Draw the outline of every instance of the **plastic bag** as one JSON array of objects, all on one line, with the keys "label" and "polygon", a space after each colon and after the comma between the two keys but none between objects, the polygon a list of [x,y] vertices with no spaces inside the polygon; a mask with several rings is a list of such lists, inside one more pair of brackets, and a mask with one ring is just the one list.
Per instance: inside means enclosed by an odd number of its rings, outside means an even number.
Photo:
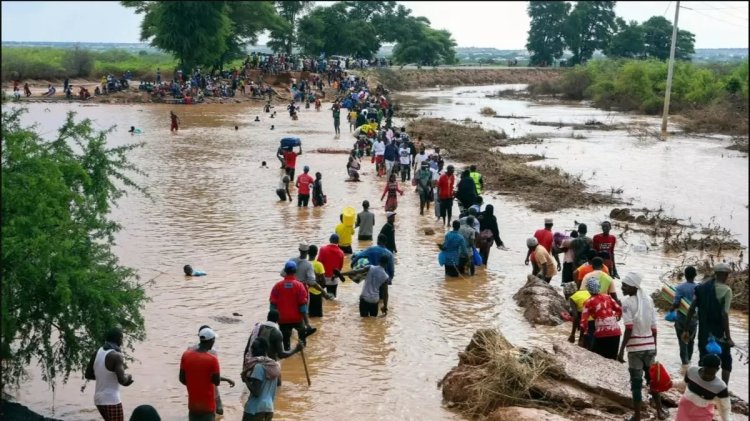
[{"label": "plastic bag", "polygon": [[721,346],[716,340],[713,336],[709,336],[708,342],[705,347],[706,352],[710,354],[714,354],[719,355],[722,353],[722,348]]},{"label": "plastic bag", "polygon": [[483,260],[477,249],[472,247],[472,257],[474,266],[480,266],[483,264]]},{"label": "plastic bag", "polygon": [[649,368],[649,373],[651,381],[650,384],[650,392],[660,393],[668,391],[672,388],[672,383],[671,378],[665,367],[656,360]]},{"label": "plastic bag", "polygon": [[677,318],[677,316],[676,311],[668,311],[665,316],[665,320],[671,322],[675,322]]}]

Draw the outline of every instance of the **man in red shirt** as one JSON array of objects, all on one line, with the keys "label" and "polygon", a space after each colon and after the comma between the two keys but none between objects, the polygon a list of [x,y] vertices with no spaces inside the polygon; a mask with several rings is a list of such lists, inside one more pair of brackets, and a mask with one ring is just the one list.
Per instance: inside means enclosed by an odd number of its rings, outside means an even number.
[{"label": "man in red shirt", "polygon": [[308,315],[308,292],[305,286],[297,280],[295,274],[298,266],[292,260],[285,263],[284,271],[285,275],[283,279],[275,284],[270,295],[270,310],[276,310],[279,314],[279,319],[278,323],[283,337],[283,343],[285,350],[290,350],[291,333],[293,329],[297,331],[299,341],[304,344],[304,339],[311,332],[304,326],[310,326]]},{"label": "man in red shirt", "polygon": [[[553,240],[554,236],[552,232],[553,222],[553,218],[545,218],[544,223],[544,228],[535,231],[534,236],[537,240],[539,245],[543,246],[549,254],[550,253],[556,261],[558,273],[561,269],[561,267],[558,255],[553,248]],[[538,270],[535,259],[532,252],[534,250],[530,249],[524,262],[527,266],[531,260],[532,267],[535,274]]]},{"label": "man in red shirt", "polygon": [[616,241],[616,237],[610,234],[611,224],[608,220],[601,223],[602,233],[593,236],[593,249],[598,252],[607,252],[610,257],[603,262],[610,270],[612,276],[619,279],[615,264],[615,257],[614,252]]},{"label": "man in red shirt", "polygon": [[303,169],[303,174],[298,177],[296,182],[296,186],[298,190],[298,207],[307,207],[309,200],[311,188],[315,180],[309,175],[309,166],[305,166]]},{"label": "man in red shirt", "polygon": [[190,348],[183,353],[180,364],[179,381],[186,386],[188,394],[189,421],[213,421],[215,417],[216,406],[215,387],[219,385],[221,377],[218,358],[210,352],[214,344],[216,335],[212,329],[205,327],[199,333],[200,342],[197,348]]},{"label": "man in red shirt", "polygon": [[286,168],[286,172],[290,179],[294,179],[295,170],[296,166],[296,162],[297,156],[302,154],[301,145],[298,145],[299,150],[298,152],[294,152],[292,147],[285,148],[283,152],[283,156]]},{"label": "man in red shirt", "polygon": [[345,256],[343,251],[339,246],[339,236],[333,233],[330,237],[330,243],[322,247],[319,251],[317,260],[324,265],[325,273],[324,275],[325,279],[326,291],[335,297],[338,284],[338,277],[337,275],[343,267]]},{"label": "man in red shirt", "polygon": [[448,165],[445,173],[441,175],[438,181],[438,189],[440,204],[440,216],[446,226],[450,226],[451,222],[452,214],[454,186],[455,179],[454,174],[454,168],[452,165]]}]

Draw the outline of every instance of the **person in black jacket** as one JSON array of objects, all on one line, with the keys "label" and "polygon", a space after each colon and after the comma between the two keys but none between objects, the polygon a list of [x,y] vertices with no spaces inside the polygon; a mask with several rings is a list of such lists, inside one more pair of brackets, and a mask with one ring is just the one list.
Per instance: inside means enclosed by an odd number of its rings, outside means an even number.
[{"label": "person in black jacket", "polygon": [[484,264],[486,267],[493,240],[498,248],[505,246],[500,238],[496,217],[494,215],[494,208],[491,204],[486,206],[485,210],[479,215],[478,219],[480,223],[480,232],[477,238],[477,245]]},{"label": "person in black jacket", "polygon": [[467,209],[471,206],[478,202],[479,197],[476,190],[476,186],[473,180],[471,179],[469,170],[464,170],[461,174],[461,179],[458,184],[456,197],[459,201],[463,209]]},{"label": "person in black jacket", "polygon": [[381,235],[385,236],[386,240],[384,247],[393,253],[397,253],[395,241],[395,229],[394,225],[396,213],[394,212],[386,212],[387,222],[381,229],[379,236]]}]

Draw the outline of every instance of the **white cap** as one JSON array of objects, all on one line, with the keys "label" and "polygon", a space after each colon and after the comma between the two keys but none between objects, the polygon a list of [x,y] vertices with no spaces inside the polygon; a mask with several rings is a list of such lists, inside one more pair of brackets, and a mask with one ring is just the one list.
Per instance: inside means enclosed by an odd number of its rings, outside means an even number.
[{"label": "white cap", "polygon": [[526,240],[527,247],[536,247],[538,244],[538,240],[534,237],[531,237]]},{"label": "white cap", "polygon": [[201,341],[208,341],[216,338],[216,333],[210,328],[203,328],[199,333],[199,337]]}]

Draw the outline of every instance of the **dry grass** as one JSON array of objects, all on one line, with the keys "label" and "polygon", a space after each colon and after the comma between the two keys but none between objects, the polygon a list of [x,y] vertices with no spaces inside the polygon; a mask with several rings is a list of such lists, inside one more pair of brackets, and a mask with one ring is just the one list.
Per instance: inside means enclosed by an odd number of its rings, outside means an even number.
[{"label": "dry grass", "polygon": [[371,86],[377,86],[378,81],[391,90],[400,91],[438,86],[453,86],[472,85],[529,83],[536,82],[558,80],[562,70],[550,68],[545,69],[525,68],[470,68],[462,69],[428,68],[420,69],[377,68],[362,71]]},{"label": "dry grass", "polygon": [[480,110],[480,114],[484,116],[494,116],[497,114],[495,110],[490,107],[484,107]]},{"label": "dry grass", "polygon": [[505,138],[502,133],[485,130],[476,125],[466,125],[449,122],[441,119],[424,118],[409,123],[408,130],[415,137],[420,135],[429,146],[440,147],[450,160],[468,165],[476,164],[489,189],[498,191],[502,194],[511,194],[524,200],[533,210],[545,212],[568,208],[577,208],[600,204],[618,204],[618,200],[609,195],[587,192],[585,184],[577,177],[571,175],[555,167],[537,166],[528,166],[528,162],[540,158],[536,156],[529,156],[505,154],[493,150],[496,146],[503,146]]},{"label": "dry grass", "polygon": [[713,133],[717,132],[743,136],[747,136],[749,131],[749,126],[748,107],[747,103],[737,99],[737,101],[717,102],[704,107],[686,110],[681,113],[685,118],[681,121],[683,130],[687,132]]}]

